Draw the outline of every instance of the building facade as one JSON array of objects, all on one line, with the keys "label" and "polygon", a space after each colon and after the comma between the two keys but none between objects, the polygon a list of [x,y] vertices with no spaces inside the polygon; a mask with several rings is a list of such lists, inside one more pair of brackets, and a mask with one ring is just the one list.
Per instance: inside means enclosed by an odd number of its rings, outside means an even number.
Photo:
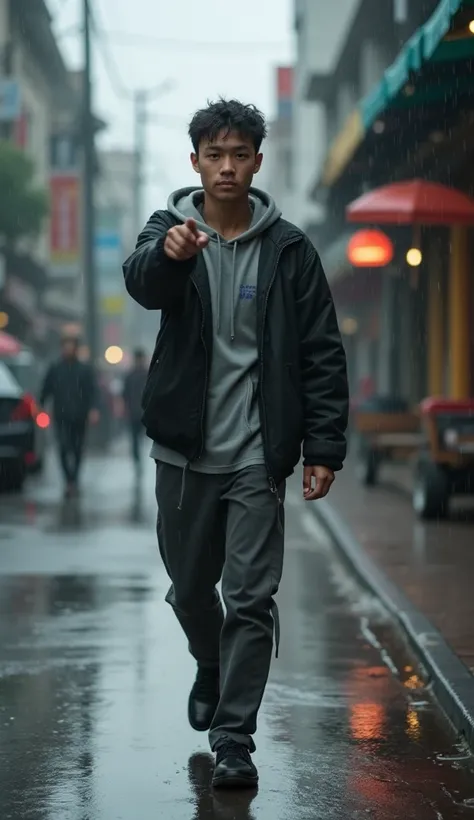
[{"label": "building facade", "polygon": [[[469,229],[458,225],[408,227],[382,226],[396,247],[393,262],[384,269],[352,268],[347,258],[347,243],[357,226],[347,224],[346,207],[362,194],[389,183],[417,179],[445,184],[472,195],[474,186],[472,124],[474,120],[473,73],[474,45],[474,3],[466,0],[356,0],[340,15],[338,43],[331,67],[323,72],[303,55],[317,49],[327,25],[332,38],[330,19],[317,3],[299,23],[303,30],[298,39],[300,73],[307,78],[301,89],[308,103],[318,106],[318,155],[308,169],[309,197],[322,208],[323,216],[313,238],[321,252],[335,298],[348,354],[353,395],[370,382],[377,393],[401,397],[413,405],[426,395],[443,394],[458,398],[472,394],[474,289],[467,271],[472,240]],[[416,270],[407,265],[406,252],[413,244],[422,251],[422,264]],[[295,2],[295,13],[303,5]]]},{"label": "building facade", "polygon": [[256,186],[262,188],[270,194],[281,210],[284,218],[293,220],[295,212],[294,200],[293,157],[292,145],[293,139],[293,68],[289,66],[281,66],[276,69],[274,89],[276,105],[276,115],[269,124],[269,133],[263,149],[264,159],[259,175],[255,181]]},{"label": "building facade", "polygon": [[[2,90],[3,112],[0,116],[1,138],[10,140],[30,157],[34,165],[35,183],[52,197],[50,214],[37,240],[19,243],[3,255],[6,260],[1,293],[2,309],[9,318],[8,329],[26,343],[38,349],[46,348],[53,343],[64,322],[82,319],[80,248],[80,194],[78,176],[77,134],[73,138],[73,131],[77,128],[78,100],[52,30],[52,22],[44,0],[37,0],[33,4],[27,0],[0,0],[0,86]],[[52,185],[51,173],[60,169],[53,167],[55,152],[52,144],[59,135],[66,136],[70,147],[74,143],[72,165],[63,171],[70,178],[75,173],[76,185],[73,191],[70,186],[69,218],[76,221],[69,233],[72,244],[68,249],[70,266],[66,276],[56,270],[52,253],[61,249],[52,247],[52,236],[59,231],[53,222],[59,217],[53,194],[57,191],[60,203],[64,201],[66,186]]]}]

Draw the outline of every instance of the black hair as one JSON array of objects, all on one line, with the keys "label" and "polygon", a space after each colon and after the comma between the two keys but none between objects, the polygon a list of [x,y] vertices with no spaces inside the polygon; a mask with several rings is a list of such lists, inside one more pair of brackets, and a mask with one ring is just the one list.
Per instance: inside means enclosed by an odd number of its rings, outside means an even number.
[{"label": "black hair", "polygon": [[199,151],[199,146],[202,139],[213,141],[223,129],[227,135],[234,130],[244,137],[251,138],[257,154],[259,152],[262,142],[267,135],[267,128],[264,114],[253,105],[244,104],[236,100],[226,100],[221,98],[216,102],[209,102],[207,107],[196,112],[191,121],[188,132],[196,155]]}]

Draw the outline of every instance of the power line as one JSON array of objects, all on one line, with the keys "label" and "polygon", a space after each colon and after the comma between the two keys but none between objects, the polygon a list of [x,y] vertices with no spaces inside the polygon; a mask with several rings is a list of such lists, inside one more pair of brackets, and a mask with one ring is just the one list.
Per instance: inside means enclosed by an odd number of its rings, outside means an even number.
[{"label": "power line", "polygon": [[156,48],[157,46],[173,48],[179,48],[187,51],[194,50],[201,50],[210,51],[221,50],[227,52],[233,50],[254,52],[255,48],[272,50],[284,48],[288,47],[288,42],[284,41],[246,41],[244,42],[232,41],[225,42],[221,41],[201,41],[170,38],[159,38],[152,35],[138,34],[109,30],[107,33],[108,38],[123,46],[136,47],[145,47]]},{"label": "power line", "polygon": [[91,14],[92,30],[96,41],[100,48],[100,54],[110,82],[115,94],[119,97],[123,99],[133,100],[134,96],[133,90],[129,89],[123,81],[113,55],[109,48],[107,31],[102,27],[99,27],[97,23],[97,2],[94,7],[94,11]]},{"label": "power line", "polygon": [[[94,29],[96,34],[107,39],[108,43],[115,42],[116,46],[144,49],[142,48],[156,49],[157,47],[170,48],[181,51],[196,51],[213,52],[217,51],[232,54],[233,51],[254,53],[256,48],[260,50],[265,49],[273,51],[288,47],[289,43],[285,41],[259,41],[245,42],[231,41],[227,42],[217,41],[196,41],[168,38],[158,38],[152,35],[138,34],[116,31],[111,31],[98,26]],[[59,32],[56,36],[60,39],[80,34],[80,27],[72,26]]]},{"label": "power line", "polygon": [[[97,20],[97,10],[98,6],[96,1],[94,14],[91,14],[92,28],[96,41],[99,45],[103,63],[115,94],[120,98],[131,101],[135,100],[136,91],[128,87],[123,80],[116,61],[110,48],[110,40],[108,31],[103,26],[99,26]],[[147,100],[157,97],[170,90],[173,85],[172,80],[168,79],[160,83],[147,89],[143,89],[143,93]]]}]

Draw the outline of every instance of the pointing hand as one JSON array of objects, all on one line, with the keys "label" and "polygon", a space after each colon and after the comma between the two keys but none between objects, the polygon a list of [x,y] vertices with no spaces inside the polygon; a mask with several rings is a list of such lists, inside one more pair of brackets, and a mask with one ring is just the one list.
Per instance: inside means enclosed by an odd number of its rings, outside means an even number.
[{"label": "pointing hand", "polygon": [[176,261],[186,261],[199,253],[202,249],[206,247],[209,241],[207,234],[199,230],[195,220],[190,218],[183,224],[178,225],[170,229],[167,234],[164,246],[165,254],[170,258]]}]

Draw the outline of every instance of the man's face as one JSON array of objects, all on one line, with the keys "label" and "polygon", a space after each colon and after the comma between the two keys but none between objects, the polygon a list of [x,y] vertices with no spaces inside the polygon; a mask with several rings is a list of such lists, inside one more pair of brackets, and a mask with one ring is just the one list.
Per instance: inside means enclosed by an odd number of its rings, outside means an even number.
[{"label": "man's face", "polygon": [[200,174],[204,191],[222,202],[237,200],[247,193],[251,186],[253,177],[260,169],[263,154],[256,154],[255,148],[251,139],[233,131],[227,133],[223,130],[214,141],[202,140],[199,147],[199,154],[191,154],[191,160],[194,170]]},{"label": "man's face", "polygon": [[73,340],[65,340],[62,345],[62,351],[63,357],[68,359],[73,358],[77,355],[78,348],[77,343]]}]

